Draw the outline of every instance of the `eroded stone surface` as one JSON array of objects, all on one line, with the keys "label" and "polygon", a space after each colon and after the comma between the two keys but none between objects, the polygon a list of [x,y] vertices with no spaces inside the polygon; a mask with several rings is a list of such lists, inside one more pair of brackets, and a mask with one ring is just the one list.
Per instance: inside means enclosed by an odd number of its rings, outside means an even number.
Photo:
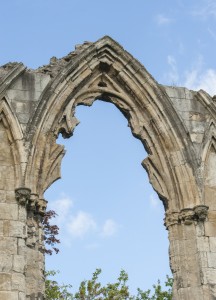
[{"label": "eroded stone surface", "polygon": [[78,45],[73,52],[60,59],[52,57],[49,64],[36,70],[29,70],[19,63],[10,63],[0,68],[0,235],[0,299],[4,300],[43,299],[44,287],[44,263],[41,221],[47,204],[43,196],[44,192],[60,175],[61,160],[65,153],[63,146],[56,144],[56,138],[60,132],[65,138],[71,137],[78,122],[74,114],[77,104],[92,105],[95,99],[101,99],[115,104],[123,113],[127,119],[133,135],[140,139],[149,155],[142,163],[149,175],[149,179],[165,206],[165,225],[169,232],[170,248],[170,263],[174,278],[174,290],[173,299],[177,300],[194,299],[199,300],[216,299],[216,134],[215,126],[216,118],[216,97],[212,97],[203,91],[191,91],[182,87],[171,87],[159,85],[140,63],[109,37],[105,37],[95,43],[86,42],[82,45]]}]

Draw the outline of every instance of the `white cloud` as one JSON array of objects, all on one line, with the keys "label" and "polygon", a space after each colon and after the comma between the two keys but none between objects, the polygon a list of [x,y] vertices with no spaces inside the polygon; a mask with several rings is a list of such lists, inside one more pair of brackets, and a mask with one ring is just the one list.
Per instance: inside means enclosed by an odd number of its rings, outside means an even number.
[{"label": "white cloud", "polygon": [[174,85],[178,83],[179,79],[178,69],[177,68],[177,64],[175,59],[174,56],[170,55],[168,55],[167,58],[168,66],[169,64],[170,68],[169,72],[165,74],[165,80],[170,84],[174,84]]},{"label": "white cloud", "polygon": [[187,73],[186,77],[185,86],[189,88],[194,90],[198,90],[202,89],[206,91],[212,96],[216,94],[216,71],[212,69],[207,69],[206,71],[200,74],[201,73],[196,72],[196,70],[192,70],[192,71]]},{"label": "white cloud", "polygon": [[153,208],[155,208],[159,207],[159,203],[160,205],[159,200],[154,194],[151,194],[150,197],[150,203]]},{"label": "white cloud", "polygon": [[178,68],[176,60],[172,55],[168,55],[167,60],[169,67],[170,67],[168,72],[164,75],[164,79],[166,83],[166,84],[173,85],[183,86],[189,89],[196,91],[202,89],[204,90],[212,96],[216,94],[216,70],[210,69],[204,69],[204,64],[202,56],[199,56],[193,64],[191,68],[187,70],[182,74],[179,74]]},{"label": "white cloud", "polygon": [[192,11],[192,15],[202,18],[206,19],[207,18],[211,16],[215,18],[216,18],[216,4],[215,0],[204,0],[203,3],[202,7],[197,8]]},{"label": "white cloud", "polygon": [[215,40],[216,40],[216,33],[212,30],[209,28],[207,29],[211,37]]},{"label": "white cloud", "polygon": [[161,14],[159,14],[156,16],[156,20],[157,24],[161,26],[161,25],[165,25],[170,24],[173,20]]},{"label": "white cloud", "polygon": [[116,234],[118,228],[118,224],[113,220],[111,219],[107,219],[104,224],[102,230],[102,234],[100,234],[104,237],[108,237],[112,236]]},{"label": "white cloud", "polygon": [[[52,203],[52,207],[50,209],[54,210],[59,215],[51,222],[59,226],[61,235],[60,238],[67,246],[71,246],[71,238],[83,238],[89,234],[94,233],[95,238],[99,239],[102,237],[110,237],[116,234],[119,226],[115,221],[110,218],[106,220],[103,225],[99,225],[95,219],[90,213],[80,210],[78,212],[74,210],[74,203],[68,196],[64,196],[57,200]],[[100,243],[91,243],[85,246],[87,249],[91,249],[99,247]]]},{"label": "white cloud", "polygon": [[70,212],[70,210],[73,206],[73,200],[68,197],[65,196],[53,202],[52,205],[51,209],[55,211],[56,212],[58,216],[56,217],[54,222],[59,224],[63,222],[67,219]]},{"label": "white cloud", "polygon": [[216,71],[212,69],[208,69],[204,71],[200,71],[196,68],[186,72],[184,86],[190,89],[197,91],[201,89],[205,90],[207,92],[212,96],[216,94]]},{"label": "white cloud", "polygon": [[76,216],[71,217],[70,221],[67,223],[67,227],[68,231],[72,237],[76,237],[81,238],[88,233],[92,232],[93,231],[97,228],[97,225],[95,221],[91,215],[90,214],[83,211],[79,211]]}]

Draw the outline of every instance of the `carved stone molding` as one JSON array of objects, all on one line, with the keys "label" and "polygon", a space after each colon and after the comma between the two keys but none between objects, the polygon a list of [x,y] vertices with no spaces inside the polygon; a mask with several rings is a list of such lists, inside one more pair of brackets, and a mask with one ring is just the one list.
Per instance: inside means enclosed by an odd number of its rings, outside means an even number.
[{"label": "carved stone molding", "polygon": [[29,202],[28,205],[28,209],[32,211],[35,211],[36,209],[36,203],[38,202],[38,198],[39,198],[38,194],[32,193],[30,196]]},{"label": "carved stone molding", "polygon": [[30,198],[31,192],[30,188],[22,187],[20,188],[15,189],[15,195],[16,199],[20,205],[24,205],[24,206],[28,204]]},{"label": "carved stone molding", "polygon": [[42,216],[43,216],[46,210],[47,204],[49,202],[44,199],[39,199],[36,204],[36,209],[37,213],[41,215]]},{"label": "carved stone molding", "polygon": [[206,218],[208,214],[208,211],[209,207],[205,205],[197,205],[199,206],[195,206],[194,209],[195,215],[198,219],[198,221],[205,221]]},{"label": "carved stone molding", "polygon": [[47,205],[47,201],[43,199],[39,199],[39,198],[38,194],[31,194],[28,205],[29,212],[30,211],[34,213],[34,215],[39,215],[43,216],[46,210]]},{"label": "carved stone molding", "polygon": [[195,217],[195,213],[194,209],[190,208],[184,208],[186,209],[182,209],[179,215],[179,219],[178,217],[180,223],[184,223],[185,225],[189,225],[193,223],[193,222],[196,218]]},{"label": "carved stone molding", "polygon": [[165,222],[166,229],[167,228],[172,225],[179,224],[191,225],[192,223],[197,222],[204,222],[207,216],[209,207],[205,205],[198,205],[193,208],[188,208],[182,209],[180,212],[176,212],[166,213]]},{"label": "carved stone molding", "polygon": [[44,199],[39,199],[39,198],[38,194],[33,193],[32,194],[30,189],[25,187],[21,187],[23,188],[17,188],[15,191],[15,196],[19,204],[27,207],[27,209],[35,214],[38,214],[43,216],[46,210],[47,205],[47,201]]}]

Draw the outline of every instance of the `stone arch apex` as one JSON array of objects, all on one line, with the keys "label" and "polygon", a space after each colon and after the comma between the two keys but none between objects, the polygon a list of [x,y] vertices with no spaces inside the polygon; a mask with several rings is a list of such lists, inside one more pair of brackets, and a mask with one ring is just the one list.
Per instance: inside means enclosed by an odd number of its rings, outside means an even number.
[{"label": "stone arch apex", "polygon": [[[71,53],[63,59],[66,63],[58,71],[53,67],[56,72],[39,99],[37,110],[28,124],[27,131],[32,140],[32,147],[26,175],[26,185],[34,185],[40,191],[33,191],[42,197],[44,190],[54,181],[60,177],[60,161],[64,154],[63,148],[55,143],[56,136],[61,132],[66,137],[71,136],[75,127],[78,123],[75,117],[75,110],[77,105],[90,105],[97,99],[110,102],[117,106],[127,119],[133,135],[139,138],[149,153],[149,157],[143,161],[143,165],[147,171],[152,185],[164,202],[167,209],[178,210],[184,207],[184,203],[190,198],[191,205],[198,205],[200,201],[197,187],[194,167],[196,163],[193,152],[193,146],[188,137],[187,132],[169,97],[166,92],[153,78],[143,66],[110,37],[106,36],[95,43],[87,43],[79,47],[78,53]],[[38,175],[42,170],[46,170],[45,178]],[[40,160],[40,165],[35,173],[35,164],[39,165]],[[41,155],[48,158],[46,160],[41,160]],[[40,152],[36,147],[40,144]],[[185,164],[186,160],[193,164]],[[190,188],[187,182],[191,182]],[[33,182],[29,183],[30,177]]]}]

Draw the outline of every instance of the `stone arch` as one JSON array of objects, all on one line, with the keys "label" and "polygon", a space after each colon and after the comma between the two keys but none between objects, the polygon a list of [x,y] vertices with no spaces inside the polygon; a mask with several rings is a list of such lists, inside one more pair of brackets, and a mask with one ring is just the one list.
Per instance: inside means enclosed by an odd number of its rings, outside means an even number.
[{"label": "stone arch", "polygon": [[[215,201],[216,187],[215,171],[216,155],[215,134],[216,96],[212,97],[204,91],[190,91],[185,88],[163,86],[157,83],[142,65],[113,40],[107,36],[94,43],[87,42],[76,47],[75,51],[60,59],[53,57],[48,65],[35,70],[30,70],[18,63],[10,63],[0,68],[0,113],[4,136],[3,147],[11,149],[11,161],[13,173],[8,180],[10,187],[2,186],[1,194],[1,220],[8,229],[4,230],[2,248],[12,254],[7,277],[11,283],[7,290],[7,300],[19,297],[42,300],[44,296],[44,263],[42,222],[47,203],[43,198],[44,191],[60,176],[61,160],[65,153],[64,147],[55,143],[60,132],[65,138],[70,137],[78,122],[74,114],[77,105],[90,105],[97,99],[113,103],[125,116],[131,129],[132,134],[142,142],[149,155],[142,163],[148,174],[151,183],[166,207],[165,224],[169,231],[170,249],[170,262],[174,277],[174,299],[193,299],[202,300],[216,297],[215,281],[216,209]],[[23,262],[19,275],[23,283],[13,290],[12,277],[17,276],[16,268],[12,268],[19,252]],[[0,271],[0,277],[5,280],[5,274]],[[0,291],[0,297],[5,297],[5,291]],[[5,165],[3,158],[0,167]],[[16,178],[14,183],[14,172]]]},{"label": "stone arch", "polygon": [[216,190],[215,185],[216,187],[216,182],[215,169],[211,166],[214,166],[216,162],[216,141],[215,128],[215,124],[214,120],[211,119],[206,129],[206,134],[204,137],[204,145],[202,153],[202,165],[201,163],[202,168],[203,178],[206,178],[203,182],[203,194],[204,194],[203,198],[205,202],[204,204],[210,207],[211,213],[216,209],[216,203],[214,195],[215,195]]},{"label": "stone arch", "polygon": [[[150,181],[167,208],[171,211],[180,211],[188,202],[192,206],[200,204],[200,194],[196,184],[196,161],[193,154],[193,146],[187,137],[187,132],[164,89],[158,84],[140,63],[109,37],[105,37],[97,42],[86,47],[66,65],[50,83],[41,96],[37,110],[28,127],[28,134],[32,141],[31,153],[28,164],[25,180],[25,184],[42,199],[44,192],[51,183],[60,177],[60,166],[64,151],[63,147],[55,144],[56,139],[59,133],[69,138],[78,122],[74,115],[76,105],[91,105],[95,99],[100,99],[110,102],[117,106],[127,119],[133,135],[141,140],[148,153],[148,157],[142,162],[149,175]],[[184,163],[189,160],[191,164]]]},{"label": "stone arch", "polygon": [[4,127],[7,134],[10,149],[7,149],[12,152],[14,171],[15,169],[15,186],[16,188],[24,185],[23,179],[26,163],[26,153],[24,149],[22,141],[23,137],[23,133],[20,125],[18,121],[16,116],[12,110],[6,97],[5,97],[1,100],[0,105],[0,120],[3,124]]}]

